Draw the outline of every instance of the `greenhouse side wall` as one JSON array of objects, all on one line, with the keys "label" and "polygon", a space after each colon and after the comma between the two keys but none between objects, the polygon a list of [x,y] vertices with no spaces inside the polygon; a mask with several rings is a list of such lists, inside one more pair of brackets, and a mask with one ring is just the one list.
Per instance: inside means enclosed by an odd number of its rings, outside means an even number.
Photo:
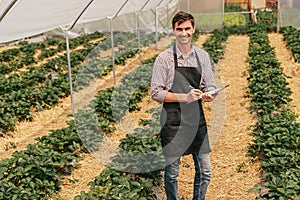
[{"label": "greenhouse side wall", "polygon": [[300,14],[299,16],[300,10],[300,1],[298,0],[280,0],[279,3],[279,27],[284,27],[291,26],[296,28],[300,28]]},{"label": "greenhouse side wall", "polygon": [[223,23],[224,17],[223,18],[224,8],[224,4],[223,0],[213,0],[215,1],[207,0],[188,0],[190,1],[185,0],[181,0],[179,5],[179,9],[182,10],[192,13],[194,15],[196,22],[196,26],[200,31],[207,32],[223,27]]}]

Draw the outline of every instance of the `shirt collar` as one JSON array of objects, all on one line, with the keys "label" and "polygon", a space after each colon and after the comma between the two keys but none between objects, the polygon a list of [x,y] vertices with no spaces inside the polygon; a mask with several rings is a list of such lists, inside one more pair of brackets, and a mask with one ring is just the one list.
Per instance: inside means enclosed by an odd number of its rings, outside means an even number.
[{"label": "shirt collar", "polygon": [[[177,58],[183,58],[183,56],[176,43],[176,50]],[[195,46],[191,45],[191,49],[190,52],[187,57],[189,57],[193,55],[195,51],[194,47]]]}]

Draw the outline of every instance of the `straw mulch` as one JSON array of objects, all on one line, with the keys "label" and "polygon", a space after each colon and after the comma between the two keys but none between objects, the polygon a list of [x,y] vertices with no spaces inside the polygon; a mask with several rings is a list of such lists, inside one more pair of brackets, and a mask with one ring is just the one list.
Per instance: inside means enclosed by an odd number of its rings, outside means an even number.
[{"label": "straw mulch", "polygon": [[276,59],[280,62],[283,69],[284,74],[290,78],[287,78],[287,82],[289,83],[288,87],[292,90],[292,93],[291,98],[293,99],[291,103],[292,108],[298,115],[297,121],[300,122],[300,100],[299,96],[300,92],[300,63],[295,62],[295,61],[290,52],[286,47],[286,43],[283,40],[283,36],[280,34],[273,33],[269,34],[270,45],[275,48]]}]

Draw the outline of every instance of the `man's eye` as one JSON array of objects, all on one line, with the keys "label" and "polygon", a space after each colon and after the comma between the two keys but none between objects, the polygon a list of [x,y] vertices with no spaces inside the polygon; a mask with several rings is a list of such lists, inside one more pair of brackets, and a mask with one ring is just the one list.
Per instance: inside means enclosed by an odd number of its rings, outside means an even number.
[{"label": "man's eye", "polygon": [[177,31],[182,31],[184,29],[186,31],[190,30],[192,28],[176,28]]}]

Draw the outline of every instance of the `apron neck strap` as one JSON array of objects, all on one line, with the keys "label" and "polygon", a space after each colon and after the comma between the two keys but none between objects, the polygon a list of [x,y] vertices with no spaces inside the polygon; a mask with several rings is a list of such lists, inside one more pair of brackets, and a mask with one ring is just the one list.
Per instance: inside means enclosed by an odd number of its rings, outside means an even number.
[{"label": "apron neck strap", "polygon": [[[173,48],[173,52],[174,60],[175,68],[178,67],[178,63],[176,50],[176,46],[174,43]],[[194,48],[194,52],[196,56],[197,63],[199,68],[199,71],[201,74],[202,70],[202,69],[200,61],[198,54],[197,54],[195,49]]]}]

